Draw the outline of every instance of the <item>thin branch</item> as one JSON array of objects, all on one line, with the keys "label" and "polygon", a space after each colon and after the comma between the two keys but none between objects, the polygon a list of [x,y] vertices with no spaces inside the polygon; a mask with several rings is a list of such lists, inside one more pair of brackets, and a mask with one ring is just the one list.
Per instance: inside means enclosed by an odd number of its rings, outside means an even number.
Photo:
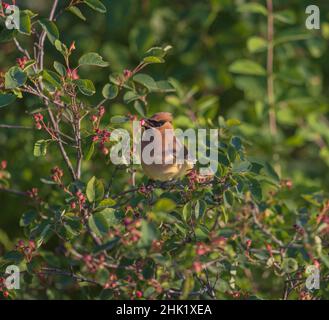
[{"label": "thin branch", "polygon": [[24,126],[18,125],[14,125],[0,124],[0,128],[9,129],[20,129],[33,130],[36,128]]},{"label": "thin branch", "polygon": [[38,274],[49,275],[66,276],[71,278],[77,281],[78,282],[85,282],[100,286],[102,286],[101,284],[94,280],[72,273],[74,272],[65,271],[60,269],[54,268],[42,268],[40,272],[38,272]]},{"label": "thin branch", "polygon": [[[44,31],[42,31],[39,41],[39,45],[38,43],[39,49],[39,58],[38,56],[39,68],[41,70],[43,70],[44,62],[44,44],[46,37],[46,32]],[[54,0],[51,11],[49,16],[49,20],[51,21],[55,19],[54,18],[57,6],[58,6],[58,0]]]},{"label": "thin branch", "polygon": [[17,190],[4,188],[0,187],[0,192],[4,192],[20,196],[26,196],[28,195],[27,192],[19,191]]}]

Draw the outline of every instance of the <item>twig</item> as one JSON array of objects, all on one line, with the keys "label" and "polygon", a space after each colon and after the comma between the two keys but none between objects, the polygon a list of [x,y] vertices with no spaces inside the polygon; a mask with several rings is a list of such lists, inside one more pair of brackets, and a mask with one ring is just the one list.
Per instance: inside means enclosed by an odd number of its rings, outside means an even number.
[{"label": "twig", "polygon": [[[41,70],[43,70],[44,60],[44,44],[46,36],[46,32],[44,31],[42,31],[39,41],[39,45],[38,43],[39,49],[39,58],[38,56],[39,68]],[[49,20],[51,21],[55,19],[54,18],[56,10],[58,4],[58,0],[54,0],[51,11],[49,16]]]},{"label": "twig", "polygon": [[52,268],[42,268],[40,272],[38,272],[38,274],[51,275],[66,276],[71,278],[79,282],[85,282],[100,286],[102,286],[101,284],[96,281],[73,273],[74,272],[65,271],[60,269]]},{"label": "twig", "polygon": [[0,192],[4,192],[9,193],[20,196],[27,196],[27,192],[20,191],[12,189],[2,188],[0,186]]}]

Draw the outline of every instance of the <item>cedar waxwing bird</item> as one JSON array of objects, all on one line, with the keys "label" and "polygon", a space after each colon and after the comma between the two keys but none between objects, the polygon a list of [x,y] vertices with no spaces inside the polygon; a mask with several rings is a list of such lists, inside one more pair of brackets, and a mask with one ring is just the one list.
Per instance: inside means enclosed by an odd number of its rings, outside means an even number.
[{"label": "cedar waxwing bird", "polygon": [[[193,162],[188,160],[188,152],[186,148],[175,135],[174,129],[172,123],[172,115],[167,112],[160,112],[155,114],[150,118],[144,120],[142,125],[144,129],[143,132],[141,146],[141,163],[145,174],[150,178],[154,180],[165,181],[173,180],[181,178],[189,172],[193,167]],[[147,158],[148,154],[152,157],[153,161],[149,162]],[[149,135],[154,139],[147,139]],[[178,157],[181,157],[181,161],[177,161]],[[149,149],[150,153],[146,153],[147,149]],[[161,147],[161,149],[157,149],[157,147]]]}]

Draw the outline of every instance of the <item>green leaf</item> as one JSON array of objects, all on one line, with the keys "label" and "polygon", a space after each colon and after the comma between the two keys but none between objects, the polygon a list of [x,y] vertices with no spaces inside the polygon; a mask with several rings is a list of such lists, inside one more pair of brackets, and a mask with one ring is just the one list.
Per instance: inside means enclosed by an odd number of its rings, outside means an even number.
[{"label": "green leaf", "polygon": [[154,211],[157,212],[170,212],[176,208],[176,204],[173,200],[166,198],[162,198],[157,201],[154,207]]},{"label": "green leaf", "polygon": [[96,212],[90,216],[88,220],[88,224],[90,228],[97,236],[101,236],[105,235],[108,231],[109,230],[109,226],[108,222],[102,212]]},{"label": "green leaf", "polygon": [[142,221],[141,230],[141,237],[138,244],[139,244],[140,247],[147,247],[151,246],[152,242],[158,238],[158,231],[154,224],[145,220]]},{"label": "green leaf", "polygon": [[85,160],[88,161],[91,159],[94,153],[95,148],[95,144],[96,143],[92,142],[85,157]]},{"label": "green leaf", "polygon": [[278,12],[274,13],[274,18],[279,21],[288,24],[295,24],[296,22],[296,15],[294,11],[290,10],[285,10]]},{"label": "green leaf", "polygon": [[194,212],[196,219],[200,219],[204,214],[207,208],[207,203],[205,201],[201,200],[197,200],[196,203],[194,210]]},{"label": "green leaf", "polygon": [[23,214],[20,220],[19,226],[20,225],[21,227],[25,227],[31,224],[37,217],[37,213],[35,211],[31,210]]},{"label": "green leaf", "polygon": [[154,79],[148,75],[146,74],[141,74],[143,73],[139,74],[138,74],[133,77],[133,80],[138,83],[144,86],[151,91],[153,90],[157,90],[158,88],[158,87]]},{"label": "green leaf", "polygon": [[110,121],[111,121],[111,123],[117,124],[124,123],[130,120],[129,119],[129,118],[125,116],[113,116]]},{"label": "green leaf", "polygon": [[20,11],[20,24],[18,29],[18,33],[19,32],[26,35],[30,35],[31,33],[31,12],[28,10],[22,10],[24,11]]},{"label": "green leaf", "polygon": [[61,52],[64,57],[66,57],[68,54],[68,49],[65,44],[64,44],[59,40],[55,40],[54,43],[56,49],[60,52]]},{"label": "green leaf", "polygon": [[229,67],[229,71],[233,73],[251,75],[262,76],[266,75],[266,72],[264,68],[259,64],[253,61],[245,59],[240,59],[242,60],[237,60],[230,65]]},{"label": "green leaf", "polygon": [[260,201],[262,198],[262,190],[260,184],[257,180],[253,179],[249,179],[249,181],[248,185],[251,193],[256,200]]},{"label": "green leaf", "polygon": [[48,143],[47,140],[40,140],[35,143],[33,153],[34,156],[37,157],[45,156],[47,152],[47,147]]},{"label": "green leaf", "polygon": [[149,57],[145,57],[143,60],[144,63],[153,64],[163,63],[166,61],[163,58],[159,57],[151,56],[147,56]]},{"label": "green leaf", "polygon": [[137,100],[134,103],[134,107],[137,112],[143,117],[146,117],[146,108],[145,104]]},{"label": "green leaf", "polygon": [[89,201],[90,202],[99,201],[103,199],[104,195],[104,186],[102,181],[97,179],[95,178],[97,177],[92,177],[89,181],[87,185],[86,194]]},{"label": "green leaf", "polygon": [[141,97],[134,92],[132,91],[127,91],[124,96],[123,99],[125,103],[129,103],[133,101],[137,100]]},{"label": "green leaf", "polygon": [[223,197],[224,199],[224,203],[226,207],[230,207],[232,206],[234,201],[234,197],[231,191],[230,190],[226,190],[224,193]]},{"label": "green leaf", "polygon": [[64,65],[59,62],[55,61],[54,62],[54,68],[57,72],[59,74],[63,77],[66,75],[66,69]]},{"label": "green leaf", "polygon": [[267,11],[266,7],[261,4],[254,2],[250,3],[247,3],[239,5],[238,10],[239,12],[244,13],[256,13],[261,14],[265,16],[267,16]]},{"label": "green leaf", "polygon": [[15,66],[13,67],[11,67],[7,73],[5,75],[5,88],[8,89],[14,89],[23,85],[24,85],[27,80],[27,76],[19,67]]},{"label": "green leaf", "polygon": [[160,80],[162,81],[157,81],[156,84],[158,89],[156,90],[159,92],[168,93],[172,92],[176,92],[176,89],[172,86],[170,82],[165,80]]},{"label": "green leaf", "polygon": [[103,89],[102,92],[103,97],[110,100],[116,98],[119,92],[118,86],[111,84],[106,84]]},{"label": "green leaf", "polygon": [[260,37],[255,36],[250,38],[249,38],[247,42],[247,47],[250,53],[262,52],[265,51],[267,48],[267,41],[264,39]]},{"label": "green leaf", "polygon": [[107,222],[108,226],[113,226],[113,227],[117,226],[120,222],[122,218],[115,209],[111,208],[106,208],[99,212],[100,213],[101,213]]},{"label": "green leaf", "polygon": [[49,40],[53,45],[55,41],[55,40],[59,39],[59,33],[58,29],[56,25],[53,21],[49,21],[48,19],[40,19],[38,22],[46,33]]},{"label": "green leaf", "polygon": [[57,74],[51,71],[47,70],[43,70],[42,75],[42,80],[48,82],[48,84],[49,84],[55,88],[60,88],[61,84],[61,81]]},{"label": "green leaf", "polygon": [[92,81],[88,79],[78,79],[73,81],[78,87],[81,93],[85,95],[90,96],[94,94],[95,94],[96,90]]},{"label": "green leaf", "polygon": [[0,93],[0,108],[8,105],[12,103],[16,100],[16,96],[12,94]]},{"label": "green leaf", "polygon": [[101,12],[99,13],[104,13],[106,12],[106,8],[101,1],[97,0],[84,0],[84,4],[85,3],[91,8],[96,11]]},{"label": "green leaf", "polygon": [[185,205],[182,212],[184,220],[186,221],[190,218],[191,214],[191,211],[192,207],[191,202],[189,202],[186,204]]},{"label": "green leaf", "polygon": [[85,16],[84,16],[79,8],[75,6],[70,6],[67,10],[69,11],[81,19],[81,20],[86,21],[86,20]]},{"label": "green leaf", "polygon": [[102,67],[106,67],[110,64],[109,63],[104,61],[102,57],[97,53],[92,52],[84,55],[79,59],[79,64],[80,66],[84,65],[97,66]]}]

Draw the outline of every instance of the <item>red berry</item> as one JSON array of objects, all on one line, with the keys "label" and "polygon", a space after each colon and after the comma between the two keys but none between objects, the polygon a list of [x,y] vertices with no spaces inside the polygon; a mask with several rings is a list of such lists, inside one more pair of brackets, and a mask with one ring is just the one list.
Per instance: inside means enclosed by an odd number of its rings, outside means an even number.
[{"label": "red berry", "polygon": [[9,295],[9,292],[8,291],[5,291],[4,290],[3,295],[6,299]]},{"label": "red berry", "polygon": [[1,163],[1,169],[4,169],[2,170],[6,169],[7,165],[7,161],[6,160],[2,160]]},{"label": "red berry", "polygon": [[136,291],[136,296],[137,298],[141,298],[143,295],[142,291],[138,291],[140,290]]}]

